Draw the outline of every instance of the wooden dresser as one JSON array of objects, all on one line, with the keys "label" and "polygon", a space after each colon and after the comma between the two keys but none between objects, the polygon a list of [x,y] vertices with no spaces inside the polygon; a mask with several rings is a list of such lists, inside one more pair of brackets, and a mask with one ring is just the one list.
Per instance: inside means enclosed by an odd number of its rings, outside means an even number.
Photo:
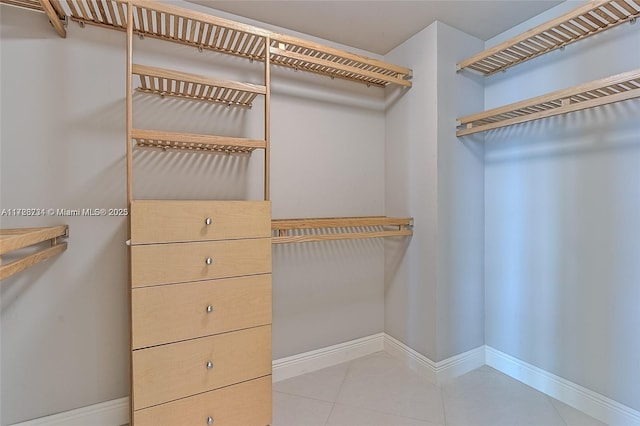
[{"label": "wooden dresser", "polygon": [[271,423],[272,398],[271,385],[271,324],[272,320],[271,245],[271,209],[269,201],[178,201],[134,200],[131,205],[131,246],[132,386],[131,399],[133,426],[146,425],[267,425]]}]

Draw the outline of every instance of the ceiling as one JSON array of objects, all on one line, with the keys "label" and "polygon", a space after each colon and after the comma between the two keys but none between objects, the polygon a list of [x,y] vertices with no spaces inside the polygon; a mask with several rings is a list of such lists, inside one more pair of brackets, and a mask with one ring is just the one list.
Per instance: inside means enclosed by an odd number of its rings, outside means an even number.
[{"label": "ceiling", "polygon": [[371,0],[346,1],[340,0],[296,0],[282,1],[260,0],[233,1],[215,0],[188,0],[194,3],[266,23],[293,30],[378,54],[385,54],[433,22],[438,20],[481,39],[486,40],[564,1],[561,0],[415,0],[411,1]]}]

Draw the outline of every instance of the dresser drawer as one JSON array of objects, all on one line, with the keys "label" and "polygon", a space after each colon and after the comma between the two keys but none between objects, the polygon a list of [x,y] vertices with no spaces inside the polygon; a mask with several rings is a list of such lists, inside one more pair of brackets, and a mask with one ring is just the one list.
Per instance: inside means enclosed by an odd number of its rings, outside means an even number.
[{"label": "dresser drawer", "polygon": [[131,244],[137,244],[171,242],[178,242],[265,237],[271,237],[271,205],[269,201],[190,201],[168,200],[138,200],[131,203]]},{"label": "dresser drawer", "polygon": [[150,287],[136,288],[132,290],[132,345],[135,349],[241,329],[272,323],[272,282],[270,274],[241,277]]},{"label": "dresser drawer", "polygon": [[272,414],[272,375],[186,398],[134,412],[134,426],[154,426],[199,425],[206,426],[210,417],[213,421],[212,425],[223,426],[265,426],[271,424]]},{"label": "dresser drawer", "polygon": [[133,389],[133,408],[136,410],[163,403],[271,374],[271,325],[258,327],[181,342],[133,351],[133,367],[132,371]]},{"label": "dresser drawer", "polygon": [[131,284],[135,287],[212,279],[236,276],[267,273],[271,273],[271,238],[262,238],[260,239],[234,240],[207,242],[143,245],[131,246]]}]

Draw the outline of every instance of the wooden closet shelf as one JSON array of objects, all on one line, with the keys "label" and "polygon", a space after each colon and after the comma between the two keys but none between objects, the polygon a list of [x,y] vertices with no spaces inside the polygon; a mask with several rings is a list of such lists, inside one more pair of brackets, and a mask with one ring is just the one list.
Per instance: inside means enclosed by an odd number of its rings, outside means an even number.
[{"label": "wooden closet shelf", "polygon": [[[272,244],[311,242],[356,239],[388,237],[397,236],[408,236],[412,235],[413,218],[393,218],[381,216],[373,217],[352,217],[332,218],[276,219],[272,220],[272,230],[274,234],[272,238]],[[291,233],[288,231],[319,231],[324,229],[332,232],[318,233]],[[389,227],[397,227],[397,229],[384,229]]]},{"label": "wooden closet shelf", "polygon": [[[67,242],[61,242],[59,238],[64,238],[68,237],[68,225],[60,225],[52,227],[32,228],[4,229],[0,229],[0,279],[6,278],[29,267],[41,262],[67,249]],[[51,241],[51,247],[46,248],[2,266],[2,255],[37,244],[47,241]]]},{"label": "wooden closet shelf", "polygon": [[554,50],[590,36],[597,34],[640,16],[640,0],[599,0],[590,2],[557,18],[542,24],[524,33],[476,55],[458,64],[459,69],[468,68],[486,75],[490,75]]},{"label": "wooden closet shelf", "polygon": [[[333,77],[355,81],[372,85],[383,87],[388,83],[393,83],[409,87],[413,84],[401,74],[357,61],[349,60],[317,51],[300,48],[293,48],[296,50],[287,50],[275,47],[271,47],[271,61],[275,64],[301,70],[325,75],[333,78]],[[298,53],[303,50],[306,53]]]},{"label": "wooden closet shelf", "polygon": [[543,118],[590,108],[640,97],[640,69],[638,69],[555,92],[464,117],[459,119],[460,125],[464,127],[456,132],[456,136],[462,136]]},{"label": "wooden closet shelf", "polygon": [[132,139],[136,141],[137,145],[144,148],[179,149],[197,151],[229,153],[244,154],[250,153],[257,148],[265,148],[267,143],[263,140],[258,140],[242,138],[218,136],[181,133],[150,130],[132,129]]},{"label": "wooden closet shelf", "polygon": [[[379,86],[385,86],[390,83],[411,87],[412,70],[381,61],[297,38],[279,34],[255,27],[220,18],[207,14],[149,0],[131,0],[133,8],[134,32],[138,34],[260,61],[265,61],[267,53],[274,64],[349,80]],[[126,28],[127,0],[58,0],[65,14],[75,21],[124,31]]]},{"label": "wooden closet shelf", "polygon": [[257,95],[265,95],[266,87],[248,83],[220,80],[193,74],[153,67],[134,64],[132,68],[132,73],[139,76],[141,85],[138,90],[145,93],[151,93],[163,96],[170,96],[188,99],[212,102],[225,104],[230,106],[251,107],[253,102]]}]

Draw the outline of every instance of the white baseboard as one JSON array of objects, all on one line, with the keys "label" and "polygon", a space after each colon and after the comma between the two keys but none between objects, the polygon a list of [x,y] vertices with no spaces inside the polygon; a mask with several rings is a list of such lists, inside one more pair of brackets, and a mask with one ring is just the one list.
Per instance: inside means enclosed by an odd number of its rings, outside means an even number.
[{"label": "white baseboard", "polygon": [[[273,361],[273,381],[276,382],[345,362],[383,350],[404,362],[407,366],[435,383],[441,383],[486,364],[536,389],[612,426],[640,426],[640,412],[583,387],[534,366],[488,346],[482,346],[439,362],[435,362],[385,333],[379,333],[374,335],[280,359]],[[129,422],[129,401],[126,397],[12,425],[17,426],[119,426]]]},{"label": "white baseboard", "polygon": [[89,425],[94,426],[119,426],[129,423],[129,398],[125,397],[118,399],[109,401],[80,408],[12,425],[13,426],[85,426]]},{"label": "white baseboard", "polygon": [[486,364],[554,398],[612,426],[627,426],[640,425],[640,412],[595,392],[518,359],[486,345]]},{"label": "white baseboard", "polygon": [[384,344],[384,350],[393,356],[404,362],[407,366],[434,383],[442,383],[475,369],[485,364],[485,353],[484,346],[480,346],[474,349],[438,362],[433,361],[401,342],[389,335],[385,333]]},{"label": "white baseboard", "polygon": [[383,350],[384,332],[373,335],[315,350],[279,359],[273,361],[273,381],[276,382],[352,360],[361,357]]}]

